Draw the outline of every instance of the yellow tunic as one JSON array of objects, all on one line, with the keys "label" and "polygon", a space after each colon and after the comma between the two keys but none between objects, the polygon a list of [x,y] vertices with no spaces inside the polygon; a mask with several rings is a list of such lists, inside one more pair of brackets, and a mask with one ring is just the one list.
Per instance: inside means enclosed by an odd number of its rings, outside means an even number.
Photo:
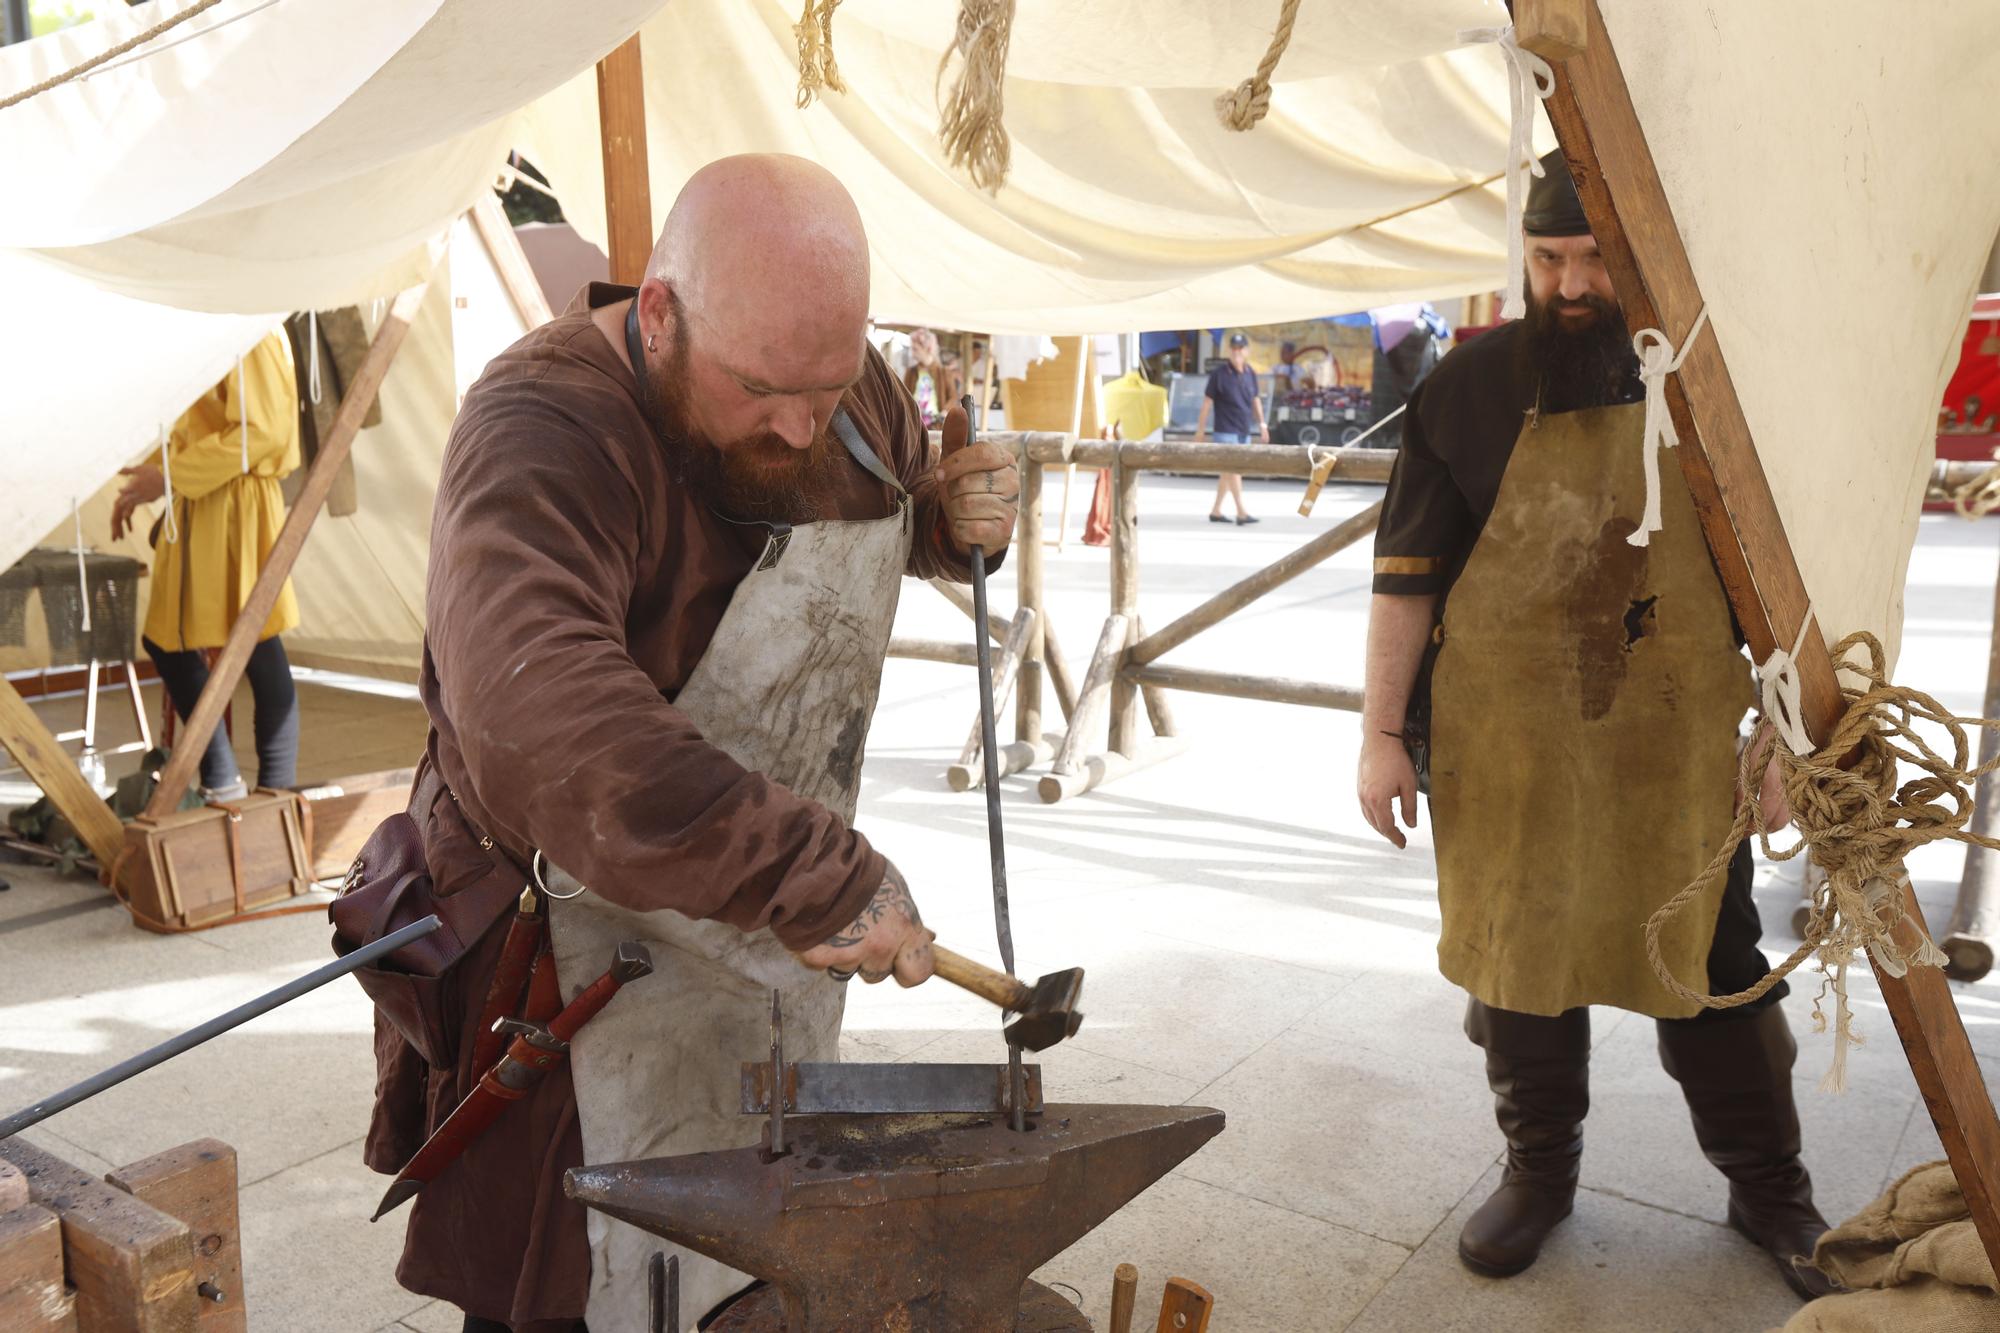
[{"label": "yellow tunic", "polygon": [[[163,524],[153,564],[151,597],[144,635],[165,650],[222,646],[285,522],[285,509],[279,480],[301,464],[295,377],[291,350],[282,332],[275,330],[245,356],[240,377],[233,367],[218,384],[189,407],[172,428],[165,465],[158,450],[146,461],[169,470],[177,534]],[[258,638],[267,639],[297,626],[300,617],[292,587],[288,579]],[[246,416],[248,471],[244,470]]]}]

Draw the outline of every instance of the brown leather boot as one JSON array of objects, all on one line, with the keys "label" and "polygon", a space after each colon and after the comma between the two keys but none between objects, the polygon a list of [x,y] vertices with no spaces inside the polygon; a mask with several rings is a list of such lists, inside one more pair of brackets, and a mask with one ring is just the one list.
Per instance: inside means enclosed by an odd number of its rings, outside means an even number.
[{"label": "brown leather boot", "polygon": [[1465,1023],[1467,1037],[1485,1049],[1488,1080],[1496,1100],[1496,1118],[1507,1143],[1507,1162],[1499,1189],[1467,1220],[1459,1239],[1458,1254],[1468,1269],[1487,1276],[1507,1278],[1534,1264],[1548,1235],[1572,1210],[1582,1150],[1581,1128],[1588,1106],[1589,1011],[1578,1008],[1553,1019],[1492,1008],[1475,999],[1470,1002]]},{"label": "brown leather boot", "polygon": [[1707,1021],[1662,1021],[1657,1025],[1662,1066],[1682,1087],[1703,1154],[1729,1179],[1728,1223],[1771,1254],[1787,1284],[1808,1301],[1836,1290],[1834,1282],[1808,1264],[1817,1241],[1830,1227],[1813,1203],[1810,1177],[1800,1160],[1801,1133],[1790,1075],[1798,1049],[1780,1007],[1773,1004],[1751,1015]]}]

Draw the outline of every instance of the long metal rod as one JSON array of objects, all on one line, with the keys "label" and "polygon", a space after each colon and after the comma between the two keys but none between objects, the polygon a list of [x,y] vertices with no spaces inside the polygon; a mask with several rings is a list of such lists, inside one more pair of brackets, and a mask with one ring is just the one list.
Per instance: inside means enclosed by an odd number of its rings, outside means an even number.
[{"label": "long metal rod", "polygon": [[5,1139],[227,1031],[364,966],[440,928],[440,919],[433,914],[203,1023],[64,1090],[0,1120],[0,1139]]}]

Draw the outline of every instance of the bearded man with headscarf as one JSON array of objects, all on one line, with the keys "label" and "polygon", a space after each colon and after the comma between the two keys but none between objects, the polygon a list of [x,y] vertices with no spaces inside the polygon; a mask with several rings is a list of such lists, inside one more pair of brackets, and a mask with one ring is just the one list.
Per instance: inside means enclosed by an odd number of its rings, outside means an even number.
[{"label": "bearded man with headscarf", "polygon": [[[694,173],[677,199],[638,289],[592,283],[564,312],[495,358],[466,396],[446,447],[433,520],[421,693],[432,726],[410,805],[438,899],[502,878],[546,882],[547,951],[563,998],[595,979],[622,940],[642,941],[655,970],[621,990],[570,1042],[567,1063],[550,1071],[415,1197],[398,1277],[407,1288],[461,1307],[469,1331],[643,1328],[647,1259],[668,1244],[566,1198],[567,1167],[746,1146],[760,1129],[737,1111],[740,1062],[768,1048],[772,990],[782,991],[787,1054],[802,1060],[836,1059],[845,976],[915,985],[932,972],[930,940],[904,877],[854,826],[861,764],[902,577],[966,579],[974,543],[998,560],[1012,531],[1018,480],[1008,451],[970,443],[963,411],[946,418],[942,457],[896,376],[867,341],[869,250],[853,199],[825,170],[795,157],[724,158]],[[444,978],[446,1032],[407,1034],[377,1021],[378,1101],[365,1152],[370,1166],[393,1174],[480,1079],[472,1063],[507,933],[496,922]],[[742,1273],[680,1251],[683,1307],[696,1316],[750,1283]]]},{"label": "bearded man with headscarf", "polygon": [[[1450,352],[1412,396],[1376,542],[1358,795],[1368,823],[1400,849],[1421,788],[1430,794],[1441,906],[1440,971],[1470,994],[1464,1031],[1482,1051],[1507,1154],[1500,1187],[1464,1224],[1458,1254],[1471,1270],[1501,1278],[1526,1270],[1572,1206],[1579,1179],[1591,1047],[1589,1005],[1611,1006],[1655,1018],[1661,1064],[1681,1086],[1702,1151],[1728,1180],[1728,1222],[1774,1257],[1786,1281],[1805,1297],[1826,1292],[1826,1278],[1802,1264],[1827,1226],[1813,1202],[1791,1082],[1797,1047],[1780,1006],[1784,983],[1740,1008],[1700,1009],[1664,989],[1647,958],[1643,930],[1650,915],[1705,867],[1731,826],[1739,726],[1752,701],[1750,666],[1679,469],[1662,459],[1664,529],[1635,544],[1645,509],[1643,392],[1631,336],[1560,152],[1548,154],[1524,210],[1528,314]],[[1719,886],[1664,930],[1661,955],[1680,977],[1704,977],[1715,996],[1748,988],[1766,973],[1747,842]],[[1773,771],[1759,793],[1773,828],[1787,817]]]}]

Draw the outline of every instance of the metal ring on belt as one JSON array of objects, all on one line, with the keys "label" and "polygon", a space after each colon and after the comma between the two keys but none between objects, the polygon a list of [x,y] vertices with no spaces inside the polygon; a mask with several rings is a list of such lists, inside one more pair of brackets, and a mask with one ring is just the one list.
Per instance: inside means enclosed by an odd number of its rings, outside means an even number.
[{"label": "metal ring on belt", "polygon": [[565,901],[576,898],[586,891],[586,887],[580,883],[575,891],[566,895],[556,894],[545,883],[542,868],[547,859],[541,849],[536,849],[531,859],[531,874],[536,888],[549,899],[556,901]]}]

